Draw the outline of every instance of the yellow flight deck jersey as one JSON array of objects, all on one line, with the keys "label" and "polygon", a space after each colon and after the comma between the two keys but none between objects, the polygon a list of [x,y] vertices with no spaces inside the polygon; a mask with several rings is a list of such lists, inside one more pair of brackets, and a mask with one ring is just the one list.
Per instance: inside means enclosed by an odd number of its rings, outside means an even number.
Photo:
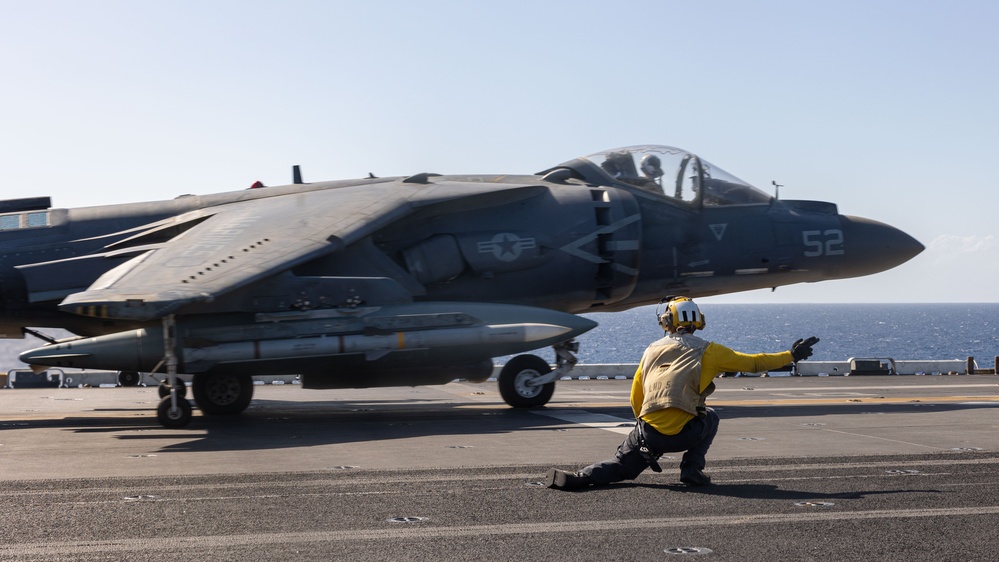
[{"label": "yellow flight deck jersey", "polygon": [[[699,392],[704,393],[717,375],[724,372],[763,372],[783,366],[794,361],[791,352],[748,354],[737,352],[723,345],[712,342],[706,342],[689,334],[672,334],[653,344],[650,348],[658,344],[669,344],[668,339],[683,343],[687,339],[686,347],[693,343],[697,348],[706,344],[700,363],[700,383]],[[666,435],[676,435],[695,415],[674,406],[647,412],[641,418],[660,433]],[[641,415],[645,398],[645,388],[643,382],[645,355],[634,376],[631,392],[631,403],[636,419]]]}]

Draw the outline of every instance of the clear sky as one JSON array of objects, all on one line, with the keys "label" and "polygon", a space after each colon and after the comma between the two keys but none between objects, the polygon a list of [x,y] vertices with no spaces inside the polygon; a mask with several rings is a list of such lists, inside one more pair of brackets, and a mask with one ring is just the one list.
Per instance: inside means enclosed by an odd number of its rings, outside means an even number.
[{"label": "clear sky", "polygon": [[999,5],[993,1],[728,1],[378,1],[220,1],[0,0],[0,198],[52,195],[56,207],[101,205],[243,189],[258,179],[269,185],[291,183],[291,165],[301,164],[306,181],[421,173],[533,173],[574,157],[624,145],[667,144],[685,148],[768,192],[776,179],[783,198],[834,201],[843,213],[878,219],[907,231],[928,248],[905,265],[875,276],[717,297],[712,302],[996,302],[999,298],[999,194],[994,177],[999,158]]}]

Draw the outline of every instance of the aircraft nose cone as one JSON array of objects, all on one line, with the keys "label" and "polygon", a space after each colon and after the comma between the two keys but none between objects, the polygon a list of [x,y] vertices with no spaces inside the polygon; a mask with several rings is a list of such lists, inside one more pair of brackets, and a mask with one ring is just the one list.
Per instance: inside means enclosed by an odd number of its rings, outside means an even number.
[{"label": "aircraft nose cone", "polygon": [[862,275],[888,270],[909,260],[923,251],[925,247],[913,237],[894,227],[874,220],[852,216],[842,216],[841,220],[844,232],[846,254],[859,269],[855,274]]}]

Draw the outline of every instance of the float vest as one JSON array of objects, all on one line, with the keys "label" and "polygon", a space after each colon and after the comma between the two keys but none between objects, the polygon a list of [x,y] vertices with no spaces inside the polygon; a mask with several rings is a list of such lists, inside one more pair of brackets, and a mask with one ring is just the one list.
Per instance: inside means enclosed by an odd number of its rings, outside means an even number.
[{"label": "float vest", "polygon": [[642,359],[642,378],[644,397],[640,417],[655,411],[671,408],[677,408],[695,416],[703,416],[706,412],[705,399],[716,389],[713,382],[702,392],[700,391],[702,358],[710,342],[688,334],[667,336],[650,345],[646,350]]}]

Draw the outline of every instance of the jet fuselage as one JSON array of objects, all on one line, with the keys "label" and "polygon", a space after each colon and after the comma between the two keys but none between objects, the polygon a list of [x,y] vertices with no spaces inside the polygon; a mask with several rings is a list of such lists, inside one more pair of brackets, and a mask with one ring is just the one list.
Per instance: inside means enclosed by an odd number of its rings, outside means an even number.
[{"label": "jet fuselage", "polygon": [[[876,221],[839,214],[834,203],[777,200],[691,154],[671,147],[647,146],[619,149],[572,160],[535,175],[445,176],[435,174],[290,185],[155,202],[72,209],[52,209],[45,198],[0,202],[0,337],[23,337],[22,328],[63,328],[79,336],[24,353],[21,360],[38,365],[150,372],[168,357],[182,372],[199,375],[304,374],[308,386],[329,387],[441,383],[467,372],[480,379],[491,369],[491,358],[553,345],[565,352],[564,343],[596,325],[579,313],[622,310],[659,301],[665,295],[703,296],[866,275],[894,267],[924,249],[904,232]],[[537,374],[547,366],[520,362],[525,372]],[[531,395],[531,384],[509,386]]]}]

